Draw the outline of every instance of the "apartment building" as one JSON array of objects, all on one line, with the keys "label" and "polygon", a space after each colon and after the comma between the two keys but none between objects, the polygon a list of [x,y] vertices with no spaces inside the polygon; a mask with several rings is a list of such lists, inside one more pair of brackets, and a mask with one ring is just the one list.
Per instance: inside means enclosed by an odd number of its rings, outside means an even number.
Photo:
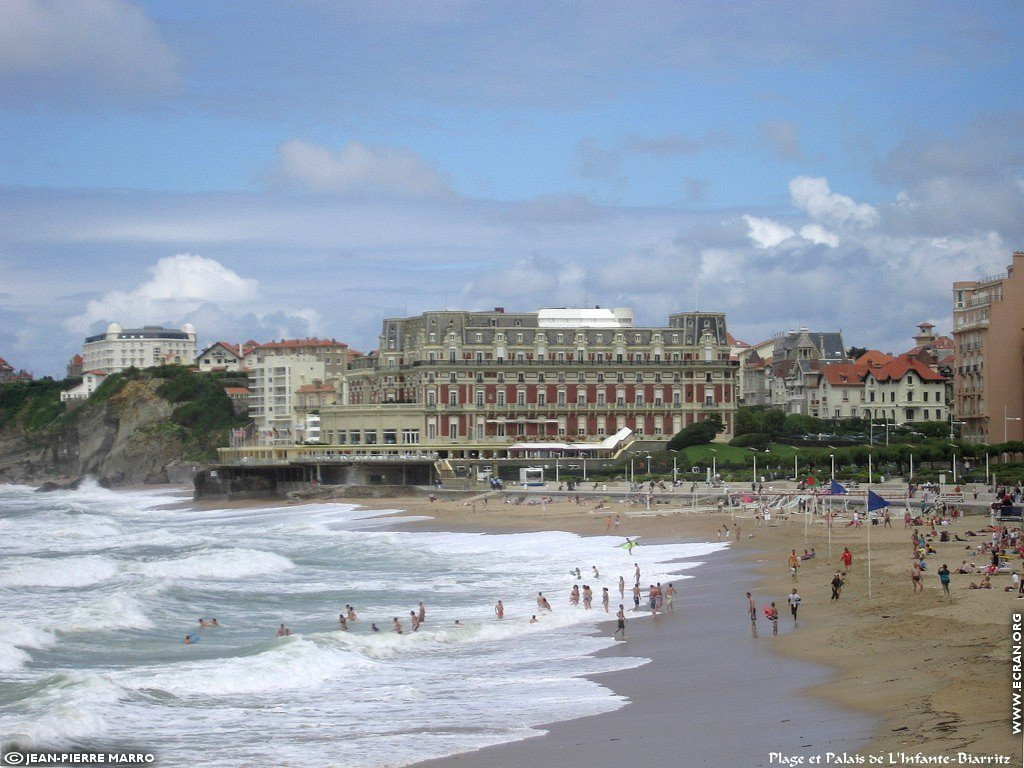
[{"label": "apartment building", "polygon": [[971,442],[991,444],[1024,439],[1024,329],[1024,251],[1016,251],[1006,273],[953,284],[954,396],[954,418],[962,423],[962,438]]},{"label": "apartment building", "polygon": [[[344,343],[331,339],[308,338],[283,340],[256,345],[248,351],[242,362],[250,377],[249,398],[249,415],[254,421],[255,434],[262,444],[285,444],[303,441],[306,437],[307,412],[318,409],[321,403],[332,400],[328,393],[338,391],[339,383],[348,369],[350,360],[360,356]],[[317,388],[315,399],[308,396],[313,386]]]},{"label": "apartment building", "polygon": [[511,445],[535,442],[599,442],[628,429],[639,438],[664,441],[688,425],[716,413],[725,427],[724,438],[731,437],[736,406],[736,362],[731,360],[724,313],[671,314],[665,327],[636,327],[632,309],[556,308],[516,314],[497,307],[490,312],[433,311],[415,317],[384,319],[378,352],[355,361],[343,377],[344,391],[340,405],[320,409],[322,442],[334,445],[458,447],[467,459],[499,454]]},{"label": "apartment building", "polygon": [[158,326],[144,326],[140,328],[123,328],[119,323],[111,323],[104,333],[90,336],[85,339],[82,368],[87,371],[102,371],[108,374],[119,372],[130,367],[143,368],[168,364],[193,365],[197,351],[195,327],[187,323],[179,329],[171,329]]}]

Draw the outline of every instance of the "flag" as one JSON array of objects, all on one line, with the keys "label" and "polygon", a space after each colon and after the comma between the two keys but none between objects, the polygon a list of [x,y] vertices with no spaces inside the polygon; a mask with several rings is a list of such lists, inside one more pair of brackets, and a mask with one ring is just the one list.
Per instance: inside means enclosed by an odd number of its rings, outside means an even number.
[{"label": "flag", "polygon": [[830,485],[830,489],[829,491],[830,495],[844,495],[848,493],[846,488],[837,482],[832,480]]},{"label": "flag", "polygon": [[872,491],[869,490],[867,495],[868,511],[875,511],[881,509],[890,505],[890,503],[880,496]]}]

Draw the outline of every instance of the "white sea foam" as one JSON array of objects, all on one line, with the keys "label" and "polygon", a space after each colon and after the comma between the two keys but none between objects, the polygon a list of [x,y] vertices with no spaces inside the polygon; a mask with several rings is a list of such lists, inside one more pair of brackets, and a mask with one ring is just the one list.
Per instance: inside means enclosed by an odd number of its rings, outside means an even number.
[{"label": "white sea foam", "polygon": [[[487,535],[384,530],[377,511],[331,504],[224,510],[160,509],[168,498],[148,492],[115,493],[95,487],[43,495],[0,486],[0,515],[9,510],[18,524],[4,527],[0,576],[7,626],[0,625],[0,685],[25,694],[0,706],[0,742],[12,740],[45,747],[131,743],[154,745],[168,765],[195,761],[194,749],[216,749],[218,765],[234,768],[267,756],[267,744],[288,744],[290,764],[369,768],[394,766],[536,734],[535,725],[618,708],[624,700],[583,675],[635,666],[645,660],[592,654],[609,645],[610,617],[600,607],[601,586],[610,587],[616,608],[620,574],[632,583],[634,561],[642,566],[642,583],[670,580],[721,545],[643,545],[629,557],[617,537],[583,537],[557,532]],[[567,605],[576,565],[595,592],[594,611]],[[181,635],[212,610],[223,623],[193,646],[180,643]],[[346,601],[356,606],[361,618],[348,632],[337,631],[336,615]],[[429,616],[419,632],[411,633],[407,615],[423,599]],[[298,634],[278,641],[268,636],[282,619]],[[549,596],[555,611],[541,614],[534,601],[538,590]],[[391,616],[401,616],[407,630],[402,636],[391,632]],[[507,616],[502,622],[493,615],[493,603],[502,598]],[[371,620],[383,631],[368,632]]]},{"label": "white sea foam", "polygon": [[0,572],[0,587],[43,587],[62,588],[83,587],[110,579],[118,572],[116,561],[106,557],[90,555],[89,556],[44,558],[18,557],[7,558]]},{"label": "white sea foam", "polygon": [[5,742],[15,742],[23,748],[63,748],[77,740],[100,737],[107,732],[109,715],[123,696],[123,690],[102,675],[91,672],[65,671],[44,679],[42,690],[34,694],[24,707],[10,714],[0,714],[0,733]]},{"label": "white sea foam", "polygon": [[154,626],[143,610],[138,599],[128,594],[119,593],[104,596],[87,602],[76,604],[60,628],[66,631],[78,631],[126,629],[148,629]]},{"label": "white sea foam", "polygon": [[136,562],[126,567],[126,571],[159,578],[206,579],[236,579],[294,569],[292,561],[285,557],[271,552],[245,549],[226,549],[201,553],[180,558]]},{"label": "white sea foam", "polygon": [[198,696],[228,696],[244,694],[277,693],[298,689],[314,688],[342,674],[354,675],[372,664],[356,655],[336,647],[324,647],[304,638],[292,636],[276,640],[274,647],[251,655],[181,663],[117,677],[118,682],[127,688],[138,690],[163,691],[179,697]]}]

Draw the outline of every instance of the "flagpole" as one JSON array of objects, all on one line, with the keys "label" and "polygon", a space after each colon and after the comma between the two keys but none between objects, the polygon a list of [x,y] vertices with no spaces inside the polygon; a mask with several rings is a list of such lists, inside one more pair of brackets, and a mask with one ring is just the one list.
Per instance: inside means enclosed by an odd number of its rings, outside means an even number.
[{"label": "flagpole", "polygon": [[871,536],[870,534],[873,523],[869,511],[867,515],[868,519],[867,550],[867,566],[868,588],[868,597],[872,598],[872,584],[871,561]]}]

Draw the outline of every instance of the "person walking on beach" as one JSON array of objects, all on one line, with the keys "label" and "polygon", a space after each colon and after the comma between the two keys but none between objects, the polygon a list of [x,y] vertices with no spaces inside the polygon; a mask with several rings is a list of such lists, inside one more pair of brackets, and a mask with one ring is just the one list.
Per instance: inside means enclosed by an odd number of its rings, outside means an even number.
[{"label": "person walking on beach", "polygon": [[640,568],[638,562],[635,566],[635,584],[639,584],[641,576]]},{"label": "person walking on beach", "polygon": [[838,601],[840,597],[840,593],[843,585],[843,580],[839,571],[836,571],[830,583],[832,591],[830,601]]},{"label": "person walking on beach", "polygon": [[916,559],[912,567],[912,575],[913,591],[915,595],[918,591],[923,592],[923,585],[921,579],[921,571],[920,564]]},{"label": "person walking on beach", "polygon": [[641,595],[641,590],[638,582],[633,585],[632,591],[634,602],[634,611],[638,611],[640,603]]},{"label": "person walking on beach", "polygon": [[943,591],[946,596],[950,596],[950,591],[949,587],[950,583],[950,572],[945,562],[937,572]]},{"label": "person walking on beach", "polygon": [[625,642],[626,638],[625,631],[626,626],[626,622],[624,610],[624,607],[621,603],[616,615],[617,619],[617,627],[614,635],[614,639]]},{"label": "person walking on beach", "polygon": [[677,592],[672,583],[669,583],[665,591],[665,612],[674,612],[674,598]]},{"label": "person walking on beach", "polygon": [[791,577],[793,581],[797,581],[797,573],[800,566],[800,559],[795,550],[796,549],[792,549],[791,554],[789,558],[789,562]]},{"label": "person walking on beach", "polygon": [[503,619],[504,613],[504,607],[502,601],[498,600],[495,606],[494,611],[496,615],[499,620]]},{"label": "person walking on beach", "polygon": [[772,632],[773,636],[777,637],[778,631],[778,611],[775,602],[772,600],[767,615],[772,624]]},{"label": "person walking on beach", "polygon": [[795,586],[787,599],[789,603],[793,620],[796,624],[798,610],[801,602],[801,598],[796,589]]},{"label": "person walking on beach", "polygon": [[620,575],[619,580],[619,585],[620,599],[624,599],[624,595],[625,583],[624,577]]},{"label": "person walking on beach", "polygon": [[752,636],[756,638],[757,636],[757,627],[756,623],[757,619],[757,608],[756,603],[750,592],[746,592],[746,596],[748,600],[748,611],[751,621]]},{"label": "person walking on beach", "polygon": [[841,556],[841,559],[846,569],[849,569],[851,565],[853,556],[848,547],[844,547],[844,550]]},{"label": "person walking on beach", "polygon": [[604,609],[606,613],[610,612],[610,596],[608,587],[602,587],[602,604]]}]

